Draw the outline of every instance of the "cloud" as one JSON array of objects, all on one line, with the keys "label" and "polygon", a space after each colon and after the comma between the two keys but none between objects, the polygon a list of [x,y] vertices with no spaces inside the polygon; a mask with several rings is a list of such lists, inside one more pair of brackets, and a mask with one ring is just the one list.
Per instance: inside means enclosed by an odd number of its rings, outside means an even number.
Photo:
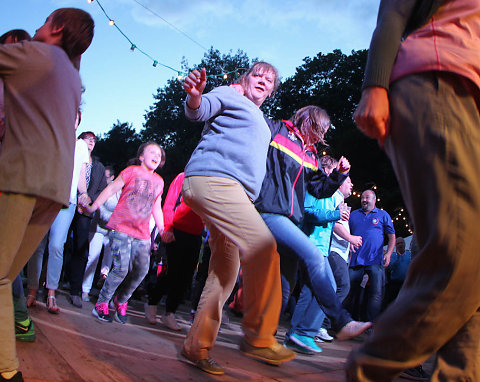
[{"label": "cloud", "polygon": [[233,2],[229,0],[197,0],[193,2],[189,0],[128,0],[132,6],[132,13],[137,21],[151,25],[166,25],[166,23],[137,3],[139,3],[148,8],[169,22],[180,28],[195,29],[208,28],[210,21],[223,22],[227,19],[233,19],[237,22],[253,21],[265,26],[277,25],[281,23],[298,23],[326,19],[332,21],[348,19],[352,22],[359,23],[376,18],[379,0],[298,0],[294,2],[290,0],[246,0]]}]

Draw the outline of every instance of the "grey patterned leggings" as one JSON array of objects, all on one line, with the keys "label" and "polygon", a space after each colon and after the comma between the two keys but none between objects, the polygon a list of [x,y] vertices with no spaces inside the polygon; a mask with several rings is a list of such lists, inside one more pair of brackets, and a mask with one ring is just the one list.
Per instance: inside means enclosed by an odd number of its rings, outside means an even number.
[{"label": "grey patterned leggings", "polygon": [[128,235],[113,230],[110,234],[110,244],[113,260],[112,268],[99,294],[97,303],[108,303],[116,293],[118,303],[122,304],[128,301],[135,290],[145,277],[149,269],[150,255],[150,239],[136,239]]}]

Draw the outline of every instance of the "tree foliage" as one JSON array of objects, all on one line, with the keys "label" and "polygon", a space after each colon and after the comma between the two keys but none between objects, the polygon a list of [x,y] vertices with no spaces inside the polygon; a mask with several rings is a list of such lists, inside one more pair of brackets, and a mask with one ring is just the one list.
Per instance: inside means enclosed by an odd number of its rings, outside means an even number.
[{"label": "tree foliage", "polygon": [[131,124],[127,122],[123,122],[117,121],[112,127],[96,144],[95,153],[103,164],[113,166],[116,174],[117,174],[126,167],[128,160],[136,157],[137,150],[142,141]]}]

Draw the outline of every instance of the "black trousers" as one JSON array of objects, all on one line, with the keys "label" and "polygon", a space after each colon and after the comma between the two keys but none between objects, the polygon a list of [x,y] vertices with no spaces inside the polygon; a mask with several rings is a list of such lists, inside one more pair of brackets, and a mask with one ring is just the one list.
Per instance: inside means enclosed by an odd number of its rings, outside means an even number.
[{"label": "black trousers", "polygon": [[157,305],[163,296],[167,294],[166,307],[166,313],[175,313],[192,281],[193,275],[197,264],[202,241],[201,235],[192,235],[179,230],[174,229],[175,242],[166,243],[167,265],[167,271],[165,275],[160,274],[153,288],[149,290],[149,305]]},{"label": "black trousers", "polygon": [[69,272],[71,289],[71,295],[75,295],[80,296],[82,289],[82,283],[88,258],[89,248],[89,233],[92,220],[90,217],[80,214],[77,211],[72,222],[73,240],[73,247],[72,256],[70,260]]}]

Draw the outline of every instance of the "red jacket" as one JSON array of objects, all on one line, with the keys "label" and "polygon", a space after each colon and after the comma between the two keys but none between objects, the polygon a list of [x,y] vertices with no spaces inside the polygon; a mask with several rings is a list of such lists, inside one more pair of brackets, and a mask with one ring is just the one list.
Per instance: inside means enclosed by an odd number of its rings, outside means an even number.
[{"label": "red jacket", "polygon": [[184,179],[184,174],[182,171],[171,183],[166,196],[163,208],[165,231],[173,232],[173,229],[177,229],[183,232],[194,235],[200,235],[203,229],[204,224],[201,218],[186,205],[183,201],[183,197],[181,196],[181,192]]}]

